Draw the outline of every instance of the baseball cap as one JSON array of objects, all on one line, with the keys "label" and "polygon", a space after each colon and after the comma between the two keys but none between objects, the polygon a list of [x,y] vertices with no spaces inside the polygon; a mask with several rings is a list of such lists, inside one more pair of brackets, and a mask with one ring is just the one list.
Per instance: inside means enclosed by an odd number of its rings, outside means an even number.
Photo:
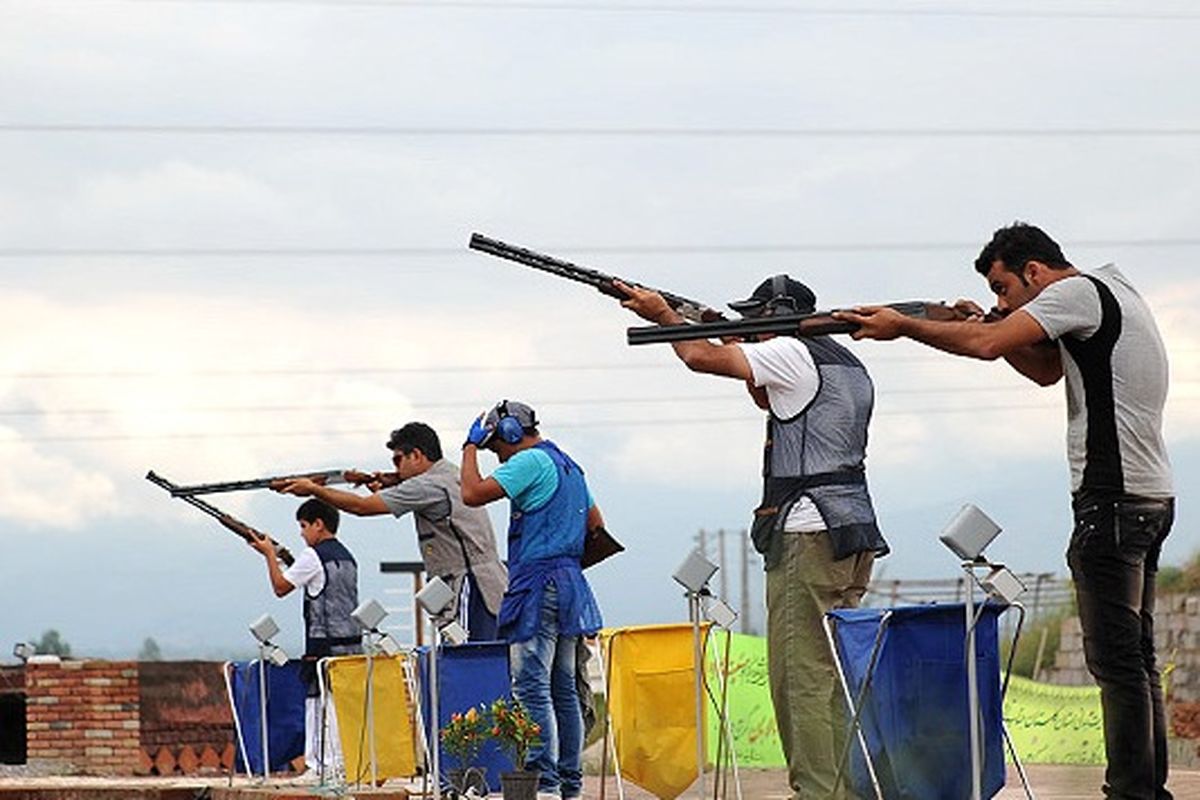
[{"label": "baseball cap", "polygon": [[777,275],[765,280],[756,287],[749,298],[739,301],[730,302],[728,307],[746,316],[760,316],[768,311],[775,313],[809,313],[816,310],[816,294],[803,283],[786,275]]},{"label": "baseball cap", "polygon": [[538,427],[538,422],[534,409],[528,405],[519,401],[502,400],[489,411],[484,420],[484,427],[488,430],[488,434],[481,444],[485,445],[495,436],[501,419],[505,417],[513,417],[524,431]]}]

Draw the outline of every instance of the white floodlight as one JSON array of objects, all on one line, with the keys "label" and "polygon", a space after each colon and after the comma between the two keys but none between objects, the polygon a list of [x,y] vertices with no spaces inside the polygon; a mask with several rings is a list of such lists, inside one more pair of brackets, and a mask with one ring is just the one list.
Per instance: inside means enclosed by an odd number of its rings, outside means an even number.
[{"label": "white floodlight", "polygon": [[995,565],[992,571],[981,580],[981,585],[990,597],[1010,605],[1019,595],[1025,591],[1025,586],[1016,575],[1003,565]]},{"label": "white floodlight", "polygon": [[467,641],[469,634],[458,621],[452,621],[439,629],[442,638],[447,642],[453,645],[460,645]]},{"label": "white floodlight", "polygon": [[269,614],[264,614],[250,624],[249,629],[252,634],[261,644],[266,645],[280,632],[280,628]]},{"label": "white floodlight", "polygon": [[286,665],[288,661],[288,655],[282,648],[277,645],[271,644],[264,644],[264,655],[267,661],[278,667],[282,667]]},{"label": "white floodlight", "polygon": [[415,596],[416,601],[430,616],[436,616],[453,604],[455,598],[453,590],[440,577],[434,576]]},{"label": "white floodlight", "polygon": [[13,646],[12,655],[23,662],[28,662],[36,653],[36,647],[28,642],[18,642]]},{"label": "white floodlight", "polygon": [[706,617],[719,627],[729,630],[738,617],[737,612],[720,598],[712,594],[704,598],[704,611]]},{"label": "white floodlight", "polygon": [[352,618],[356,621],[367,631],[373,632],[377,631],[379,623],[387,616],[388,612],[376,599],[370,599],[359,605],[351,614]]},{"label": "white floodlight", "polygon": [[386,633],[381,635],[377,643],[379,649],[386,657],[394,657],[400,654],[402,650],[401,646],[392,635]]},{"label": "white floodlight", "polygon": [[939,538],[953,552],[964,561],[973,561],[981,558],[985,547],[1000,533],[1001,528],[981,510],[972,504],[966,504],[950,521]]},{"label": "white floodlight", "polygon": [[692,593],[699,593],[719,568],[708,559],[697,549],[692,551],[676,570],[673,576],[674,580]]}]

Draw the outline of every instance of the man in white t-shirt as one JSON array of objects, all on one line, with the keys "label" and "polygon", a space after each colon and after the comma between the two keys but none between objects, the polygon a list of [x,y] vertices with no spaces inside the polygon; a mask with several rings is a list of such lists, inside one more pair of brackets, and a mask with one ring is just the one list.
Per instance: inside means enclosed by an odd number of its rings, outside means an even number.
[{"label": "man in white t-shirt", "polygon": [[950,353],[989,360],[1003,356],[1016,371],[1044,387],[1065,378],[1068,410],[1068,450],[1075,524],[1066,555],[1075,585],[1087,665],[1101,690],[1107,760],[1105,797],[1168,800],[1166,728],[1160,674],[1156,664],[1153,619],[1158,558],[1174,517],[1172,474],[1162,435],[1162,414],[1168,388],[1168,367],[1165,349],[1150,310],[1128,279],[1111,264],[1084,273],[1071,266],[1054,240],[1034,225],[1017,223],[997,231],[974,264],[996,295],[1001,322],[932,322],[903,316],[890,309],[871,307],[837,315],[862,325],[855,338],[891,339],[904,336]]},{"label": "man in white t-shirt", "polygon": [[[878,528],[865,477],[864,459],[874,391],[865,367],[850,351],[827,336],[801,338],[767,335],[753,341],[720,344],[703,340],[672,343],[677,356],[693,371],[744,380],[754,404],[767,412],[768,430],[764,462],[764,494],[750,533],[757,550],[763,554],[767,586],[769,680],[778,729],[788,763],[789,781],[795,800],[840,798],[845,784],[835,785],[839,758],[846,741],[847,719],[822,621],[828,609],[856,607],[865,593],[875,557],[888,551]],[[802,283],[780,274],[763,282],[747,300],[729,304],[745,316],[813,312],[816,295]],[[678,324],[684,320],[656,293],[617,283],[630,298],[623,304],[645,319],[658,324]]]},{"label": "man in white t-shirt", "polygon": [[357,565],[352,555],[336,537],[339,521],[338,509],[319,499],[311,497],[297,508],[296,517],[306,546],[286,570],[281,568],[275,554],[274,545],[267,536],[250,542],[251,546],[264,555],[272,588],[277,597],[285,597],[298,587],[303,590],[305,631],[305,655],[301,665],[301,674],[307,689],[305,724],[306,734],[304,780],[315,779],[321,774],[334,779],[342,766],[336,723],[332,708],[328,709],[323,733],[316,670],[317,660],[325,657],[361,653],[361,628],[351,615],[358,604],[357,581]]}]

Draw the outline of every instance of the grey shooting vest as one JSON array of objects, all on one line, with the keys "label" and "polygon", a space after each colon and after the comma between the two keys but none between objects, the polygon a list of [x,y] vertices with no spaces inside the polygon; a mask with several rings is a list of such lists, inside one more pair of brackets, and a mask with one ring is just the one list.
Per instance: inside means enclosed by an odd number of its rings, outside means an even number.
[{"label": "grey shooting vest", "polygon": [[338,539],[328,539],[317,544],[314,548],[322,563],[325,575],[325,585],[317,596],[304,595],[304,617],[306,625],[306,656],[320,657],[361,652],[361,628],[351,615],[358,604],[357,577],[357,564],[347,548]]},{"label": "grey shooting vest", "polygon": [[873,406],[873,385],[864,366],[850,351],[827,336],[804,338],[819,374],[819,389],[810,404],[792,419],[781,419],[769,413],[764,458],[764,489],[762,503],[756,511],[750,534],[756,548],[764,557],[764,569],[772,569],[781,560],[783,528],[792,506],[806,494],[818,508],[828,528],[835,560],[869,550],[883,556],[889,549],[878,528],[866,482],[864,464],[868,428]]},{"label": "grey shooting vest", "polygon": [[[494,614],[498,614],[507,583],[507,572],[498,555],[495,537],[487,512],[483,508],[467,506],[462,500],[460,472],[457,466],[442,458],[414,480],[424,480],[445,494],[451,513],[432,518],[428,509],[413,511],[421,553],[428,575],[440,577],[451,586],[458,599],[462,584],[468,572],[473,576],[487,608]],[[443,615],[448,620],[457,617],[456,606]]]}]

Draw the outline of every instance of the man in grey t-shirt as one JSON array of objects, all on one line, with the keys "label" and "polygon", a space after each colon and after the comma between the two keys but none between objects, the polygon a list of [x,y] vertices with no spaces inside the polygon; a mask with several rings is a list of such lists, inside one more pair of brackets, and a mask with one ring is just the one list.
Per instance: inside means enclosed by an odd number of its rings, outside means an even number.
[{"label": "man in grey t-shirt", "polygon": [[444,459],[437,433],[425,423],[411,422],[392,432],[386,446],[392,451],[396,473],[377,473],[372,495],[362,495],[319,485],[307,479],[292,481],[279,490],[297,496],[315,496],[348,513],[361,516],[413,514],[422,557],[428,575],[440,577],[450,585],[458,601],[435,621],[440,625],[457,619],[475,642],[496,639],[496,619],[507,584],[507,572],[499,558],[492,525],[485,509],[468,507],[462,500],[458,466]]},{"label": "man in grey t-shirt", "polygon": [[1161,548],[1174,518],[1172,475],[1162,436],[1162,413],[1168,386],[1168,366],[1163,344],[1148,306],[1113,264],[1085,273],[1073,268],[1053,239],[1034,226],[1017,223],[996,232],[975,263],[976,270],[987,278],[1003,318],[994,324],[981,324],[982,310],[970,303],[977,316],[964,322],[936,322],[906,317],[888,308],[868,307],[837,315],[862,325],[855,338],[891,339],[904,336],[954,354],[991,360],[1003,356],[1019,373],[1044,386],[1065,378],[1068,404],[1068,448],[1075,524],[1066,556],[1075,584],[1087,664],[1101,691],[1107,760],[1105,797],[1168,800],[1166,732],[1161,683],[1154,650],[1153,623],[1155,580]]}]

